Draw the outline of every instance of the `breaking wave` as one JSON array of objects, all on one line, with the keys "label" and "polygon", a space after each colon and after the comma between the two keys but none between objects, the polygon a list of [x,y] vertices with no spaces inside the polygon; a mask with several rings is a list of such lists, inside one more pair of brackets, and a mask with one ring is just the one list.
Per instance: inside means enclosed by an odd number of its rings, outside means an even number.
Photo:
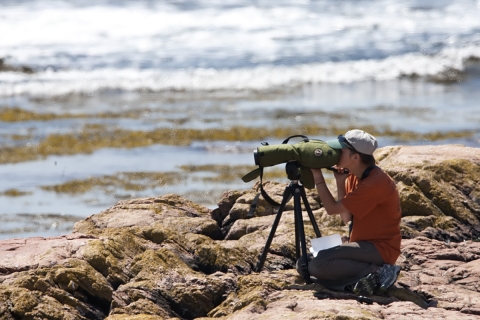
[{"label": "breaking wave", "polygon": [[456,75],[465,71],[471,61],[478,62],[480,58],[480,46],[470,46],[462,48],[448,48],[434,55],[411,53],[379,60],[363,60],[306,64],[291,66],[281,66],[265,65],[252,68],[226,69],[191,69],[169,70],[113,69],[109,68],[90,70],[55,70],[49,69],[30,74],[15,72],[0,72],[0,96],[7,97],[23,95],[49,97],[75,94],[84,95],[93,95],[107,91],[131,92],[136,91],[160,92],[165,91],[218,91],[257,90],[261,91],[276,90],[283,87],[295,87],[315,83],[348,83],[366,81],[378,81],[391,80],[403,77],[416,77],[432,79],[441,77],[447,81],[458,81],[456,76],[451,79],[445,78],[445,73],[454,70]]}]

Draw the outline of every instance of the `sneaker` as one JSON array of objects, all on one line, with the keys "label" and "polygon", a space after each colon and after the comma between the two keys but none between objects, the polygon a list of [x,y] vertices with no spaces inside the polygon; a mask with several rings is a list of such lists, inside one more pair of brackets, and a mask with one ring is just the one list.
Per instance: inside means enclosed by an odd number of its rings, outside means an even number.
[{"label": "sneaker", "polygon": [[362,278],[355,284],[353,288],[353,292],[357,295],[366,296],[364,295],[371,296],[379,286],[379,281],[378,283],[377,275],[373,273],[371,273],[366,276]]},{"label": "sneaker", "polygon": [[386,293],[387,291],[396,281],[400,272],[401,268],[400,266],[385,264],[378,270],[376,272],[379,284],[379,288],[382,293]]}]

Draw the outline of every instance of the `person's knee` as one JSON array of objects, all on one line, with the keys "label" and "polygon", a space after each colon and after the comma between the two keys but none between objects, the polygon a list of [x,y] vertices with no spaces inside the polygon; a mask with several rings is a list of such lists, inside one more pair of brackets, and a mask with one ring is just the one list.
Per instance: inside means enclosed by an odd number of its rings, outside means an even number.
[{"label": "person's knee", "polygon": [[304,271],[308,271],[309,275],[314,277],[320,279],[328,278],[329,269],[329,263],[328,259],[324,259],[322,255],[318,255],[312,259],[307,262],[301,257],[297,260],[296,265],[296,269],[298,273],[302,276],[304,275]]},{"label": "person's knee", "polygon": [[326,275],[327,261],[322,259],[318,256],[311,261],[310,262],[308,266],[308,270],[311,276],[313,276],[318,279],[324,278],[325,273]]},{"label": "person's knee", "polygon": [[298,260],[297,258],[296,265],[296,269],[299,274],[303,274],[301,272],[301,266],[303,262],[301,258],[299,258]]},{"label": "person's knee", "polygon": [[296,262],[296,269],[299,274],[303,276],[304,272],[304,270],[307,270],[307,264],[308,262],[302,257],[300,257]]}]

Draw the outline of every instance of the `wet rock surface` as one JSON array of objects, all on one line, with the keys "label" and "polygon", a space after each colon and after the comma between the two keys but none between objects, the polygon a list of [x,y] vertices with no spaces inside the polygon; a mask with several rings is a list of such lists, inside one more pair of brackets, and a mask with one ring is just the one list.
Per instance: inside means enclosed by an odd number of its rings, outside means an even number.
[{"label": "wet rock surface", "polygon": [[[390,319],[478,319],[480,315],[480,190],[480,150],[456,145],[443,146],[381,148],[376,154],[380,166],[394,178],[400,191],[403,211],[402,226],[402,254],[396,263],[402,267],[398,282],[384,295],[377,294],[362,300],[350,294],[331,291],[316,283],[308,284],[295,272],[294,265],[296,259],[293,202],[288,203],[277,228],[262,271],[255,272],[259,257],[270,233],[277,211],[261,197],[257,198],[258,184],[251,190],[226,192],[214,211],[175,195],[121,201],[111,208],[77,223],[73,233],[62,237],[0,240],[0,319],[160,319]],[[327,216],[314,190],[307,190],[307,199],[323,236],[335,233],[346,235],[347,230],[338,217]],[[282,197],[286,184],[264,183],[268,194],[279,202]],[[316,237],[308,216],[303,209],[307,240]],[[256,201],[256,210],[251,210],[251,203]]]},{"label": "wet rock surface", "polygon": [[6,58],[1,58],[0,56],[0,72],[18,72],[23,73],[32,74],[36,71],[34,69],[28,66],[23,66],[25,65],[19,66],[15,66],[8,64],[5,62]]}]

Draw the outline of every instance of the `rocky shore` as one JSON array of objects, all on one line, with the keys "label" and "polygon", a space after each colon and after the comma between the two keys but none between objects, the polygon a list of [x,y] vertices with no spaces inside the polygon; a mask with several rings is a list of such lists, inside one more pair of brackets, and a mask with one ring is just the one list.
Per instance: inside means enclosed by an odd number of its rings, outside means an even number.
[{"label": "rocky shore", "polygon": [[[0,319],[250,319],[479,319],[480,312],[480,149],[454,145],[443,146],[387,147],[378,150],[375,155],[381,167],[393,177],[401,194],[402,210],[402,254],[397,262],[402,268],[398,281],[385,296],[375,295],[361,301],[352,295],[331,291],[316,283],[308,284],[294,271],[295,247],[293,203],[288,204],[277,229],[262,272],[254,272],[277,211],[260,197],[253,215],[250,210],[258,190],[258,184],[251,190],[226,192],[214,211],[172,194],[157,197],[121,201],[109,209],[76,223],[73,233],[61,237],[0,240]],[[338,233],[346,235],[347,229],[338,218],[327,216],[314,190],[307,190],[307,198],[323,236]],[[266,183],[264,187],[273,198],[280,201],[286,184]],[[306,239],[316,237],[307,215],[304,211]]]}]

